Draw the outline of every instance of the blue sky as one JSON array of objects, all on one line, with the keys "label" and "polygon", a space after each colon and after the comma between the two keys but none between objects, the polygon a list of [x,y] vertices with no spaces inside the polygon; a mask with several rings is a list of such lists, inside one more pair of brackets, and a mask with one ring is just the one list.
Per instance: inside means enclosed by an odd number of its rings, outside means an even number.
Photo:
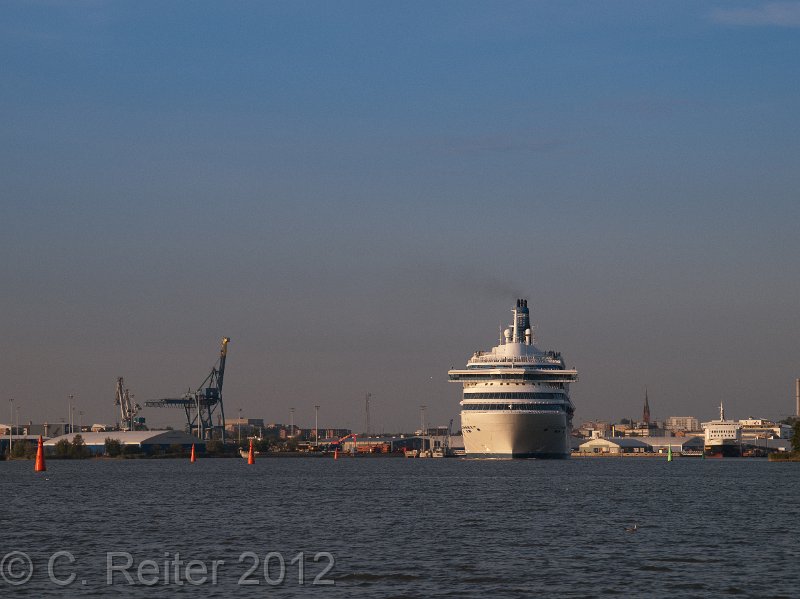
[{"label": "blue sky", "polygon": [[[89,421],[112,421],[115,379],[123,375],[138,399],[177,394],[203,380],[223,335],[232,337],[225,410],[283,422],[295,406],[296,422],[310,424],[317,403],[322,423],[360,427],[364,392],[373,392],[373,423],[389,431],[417,424],[419,403],[428,404],[430,422],[457,421],[459,389],[446,383],[446,370],[492,344],[517,296],[528,297],[542,346],[559,349],[581,373],[572,393],[579,419],[639,416],[646,385],[654,415],[713,416],[721,399],[732,416],[784,417],[793,407],[793,379],[800,375],[798,343],[800,180],[800,2],[234,2],[57,2],[5,2],[0,9],[0,119],[2,292],[5,394],[16,399],[23,421],[60,418],[67,393],[75,393]],[[176,415],[149,410],[148,420],[163,424]]]}]

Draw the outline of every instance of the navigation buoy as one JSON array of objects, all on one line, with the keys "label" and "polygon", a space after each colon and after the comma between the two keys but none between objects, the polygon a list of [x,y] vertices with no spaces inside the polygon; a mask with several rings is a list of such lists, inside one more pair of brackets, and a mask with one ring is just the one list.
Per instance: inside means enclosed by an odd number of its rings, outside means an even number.
[{"label": "navigation buoy", "polygon": [[193,463],[196,461],[195,444],[192,444],[190,458],[190,462]]},{"label": "navigation buoy", "polygon": [[248,465],[251,465],[255,463],[255,458],[254,451],[253,442],[254,441],[250,440],[249,450],[248,457]]},{"label": "navigation buoy", "polygon": [[36,458],[35,463],[35,472],[41,472],[46,471],[44,455],[43,439],[40,434],[38,441],[38,445]]}]

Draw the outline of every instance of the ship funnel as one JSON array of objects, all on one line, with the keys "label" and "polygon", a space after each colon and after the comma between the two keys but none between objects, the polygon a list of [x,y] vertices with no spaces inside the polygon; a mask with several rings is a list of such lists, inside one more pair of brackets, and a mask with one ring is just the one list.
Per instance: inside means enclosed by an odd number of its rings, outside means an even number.
[{"label": "ship funnel", "polygon": [[530,327],[529,311],[527,305],[527,300],[521,299],[517,299],[515,308],[513,311],[514,315],[513,332],[512,342],[517,343],[522,343],[526,341],[524,337],[526,332]]}]

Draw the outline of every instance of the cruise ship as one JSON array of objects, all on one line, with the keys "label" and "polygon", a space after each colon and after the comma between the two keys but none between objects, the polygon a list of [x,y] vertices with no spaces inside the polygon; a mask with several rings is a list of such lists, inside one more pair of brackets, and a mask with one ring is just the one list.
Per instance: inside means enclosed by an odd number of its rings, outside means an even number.
[{"label": "cruise ship", "polygon": [[555,351],[543,351],[536,347],[530,323],[527,299],[518,299],[513,310],[513,324],[502,333],[499,345],[488,351],[478,351],[469,360],[465,369],[453,369],[449,371],[449,381],[464,385],[461,416],[465,453],[467,457],[503,458],[568,458],[570,454],[570,438],[574,408],[569,396],[569,383],[577,381],[577,371],[566,367],[561,354]]}]

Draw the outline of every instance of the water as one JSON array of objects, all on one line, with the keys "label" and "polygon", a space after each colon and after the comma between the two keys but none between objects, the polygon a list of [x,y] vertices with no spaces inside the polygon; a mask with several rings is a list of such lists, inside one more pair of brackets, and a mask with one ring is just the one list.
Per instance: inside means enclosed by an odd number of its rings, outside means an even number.
[{"label": "water", "polygon": [[[16,588],[0,580],[0,596],[59,597],[65,596],[318,597],[672,597],[799,597],[797,572],[800,549],[796,526],[800,515],[800,464],[745,460],[576,459],[565,461],[498,461],[450,460],[262,458],[253,467],[238,459],[200,460],[194,465],[182,460],[49,461],[47,474],[34,474],[32,462],[0,462],[0,558],[14,550],[27,553],[35,569],[32,579]],[[129,552],[134,563],[129,572],[135,584],[129,585],[121,572],[113,572],[113,586],[107,586],[107,552]],[[187,584],[184,565],[163,567],[178,552],[183,562],[194,559],[204,563],[209,575],[202,585]],[[77,574],[71,586],[57,586],[47,572],[48,559],[57,551],[71,552],[55,558],[53,574],[58,581]],[[158,575],[146,567],[140,579],[136,569],[143,560],[162,562]],[[268,586],[261,564],[271,551],[269,577],[277,585]],[[315,583],[331,558],[319,552],[329,552],[335,565]],[[298,570],[301,551],[304,568],[302,586]],[[211,581],[213,560],[223,560]],[[16,561],[11,573],[19,575],[24,565]],[[259,567],[243,581],[239,580],[258,561]],[[638,532],[624,531],[638,521]],[[286,569],[281,581],[280,558]],[[145,586],[155,575],[157,585]],[[125,564],[119,555],[113,565]]]}]

